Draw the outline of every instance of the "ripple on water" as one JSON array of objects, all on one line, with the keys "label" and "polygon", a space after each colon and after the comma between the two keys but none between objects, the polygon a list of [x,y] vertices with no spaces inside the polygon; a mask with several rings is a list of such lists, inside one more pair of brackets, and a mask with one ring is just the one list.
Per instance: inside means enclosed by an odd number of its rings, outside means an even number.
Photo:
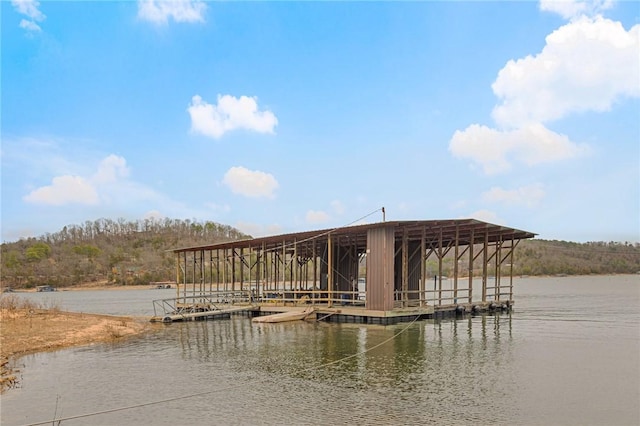
[{"label": "ripple on water", "polygon": [[[52,419],[55,412],[63,417],[202,393],[202,395],[61,423],[102,425],[133,424],[173,425],[178,424],[269,424],[280,425],[368,424],[375,425],[404,424],[639,424],[640,420],[636,405],[640,397],[640,341],[637,315],[617,311],[620,298],[607,305],[606,291],[596,298],[592,289],[581,299],[579,289],[560,289],[556,300],[551,292],[555,287],[528,278],[529,286],[518,299],[513,315],[480,316],[448,321],[427,321],[389,326],[315,323],[253,324],[244,316],[227,320],[170,324],[156,333],[110,345],[99,345],[25,357],[18,362],[25,364],[22,387],[2,396],[2,425],[12,425]],[[622,295],[622,300],[636,300],[633,287],[629,296]],[[569,280],[563,283],[579,286],[583,284]]]}]

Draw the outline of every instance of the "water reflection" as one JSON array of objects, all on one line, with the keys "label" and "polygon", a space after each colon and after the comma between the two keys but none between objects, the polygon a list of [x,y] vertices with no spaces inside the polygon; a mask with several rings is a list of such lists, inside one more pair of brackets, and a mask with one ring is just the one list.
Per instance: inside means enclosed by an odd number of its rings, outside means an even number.
[{"label": "water reflection", "polygon": [[[440,422],[446,419],[477,421],[489,410],[498,409],[491,421],[509,418],[510,410],[502,406],[512,386],[508,347],[512,339],[511,315],[498,314],[453,320],[424,321],[386,326],[322,323],[254,324],[247,320],[235,319],[228,321],[194,322],[171,325],[176,331],[183,360],[216,365],[228,372],[242,372],[269,394],[287,394],[295,400],[302,398],[297,389],[301,386],[305,395],[317,393],[316,398],[340,397],[332,402],[341,407],[347,399],[357,405],[379,405],[379,399],[392,397],[394,401],[389,407],[404,423],[414,415],[423,422],[429,419]],[[356,416],[355,421],[369,415],[348,410],[342,416]],[[320,410],[322,405],[315,401],[306,410]],[[286,410],[296,409],[287,405]],[[269,411],[268,406],[260,409]]]},{"label": "water reflection", "polygon": [[[2,425],[13,425],[51,419],[59,395],[58,409],[66,416],[201,393],[199,396],[62,423],[99,425],[138,424],[174,425],[178,423],[198,424],[469,424],[640,424],[637,402],[640,398],[640,339],[638,335],[640,298],[636,281],[568,281],[551,285],[550,281],[530,280],[521,292],[515,313],[467,317],[456,320],[424,321],[387,326],[323,323],[252,324],[247,317],[236,316],[223,320],[169,324],[151,335],[110,345],[100,345],[31,356],[24,359],[23,387],[2,396]],[[616,309],[628,305],[634,309]]]}]

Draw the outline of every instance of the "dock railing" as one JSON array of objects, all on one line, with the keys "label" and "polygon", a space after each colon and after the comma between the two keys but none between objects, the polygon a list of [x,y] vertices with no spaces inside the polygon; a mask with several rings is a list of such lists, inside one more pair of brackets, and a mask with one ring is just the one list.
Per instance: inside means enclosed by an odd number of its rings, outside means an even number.
[{"label": "dock railing", "polygon": [[193,314],[194,313],[222,310],[234,306],[253,304],[254,298],[251,291],[246,290],[244,291],[215,291],[210,293],[193,295],[186,295],[173,298],[153,300],[154,313],[154,317],[164,317],[168,315]]},{"label": "dock railing", "polygon": [[334,291],[330,292],[326,290],[290,290],[277,290],[265,291],[255,300],[262,303],[266,303],[288,305],[294,304],[298,305],[303,304],[309,304],[313,305],[317,304],[324,305],[330,304],[335,305],[350,305],[365,306],[366,291]]}]

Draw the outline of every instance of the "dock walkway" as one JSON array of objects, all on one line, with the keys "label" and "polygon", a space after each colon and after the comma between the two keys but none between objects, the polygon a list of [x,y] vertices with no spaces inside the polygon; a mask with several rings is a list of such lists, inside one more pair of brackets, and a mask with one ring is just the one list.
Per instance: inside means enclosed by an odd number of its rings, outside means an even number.
[{"label": "dock walkway", "polygon": [[510,311],[513,307],[513,302],[486,302],[398,308],[390,311],[370,310],[356,306],[348,306],[332,307],[317,304],[312,306],[302,307],[298,305],[275,305],[271,303],[258,302],[254,301],[249,303],[243,302],[236,304],[228,300],[224,303],[193,303],[189,305],[185,303],[183,298],[157,300],[153,303],[163,306],[174,306],[174,308],[152,317],[151,321],[169,323],[173,322],[227,318],[234,314],[246,313],[255,322],[280,322],[285,320],[312,319],[319,321],[390,325],[403,322],[412,321],[417,317],[421,319],[443,318],[461,315],[478,314],[486,312],[499,312]]},{"label": "dock walkway", "polygon": [[178,312],[161,316],[155,316],[151,318],[151,322],[162,322],[166,323],[182,321],[186,321],[200,319],[213,319],[217,317],[221,317],[228,316],[233,313],[237,313],[245,311],[252,311],[256,309],[256,307],[252,305],[242,306],[219,308],[215,308],[191,312]]}]

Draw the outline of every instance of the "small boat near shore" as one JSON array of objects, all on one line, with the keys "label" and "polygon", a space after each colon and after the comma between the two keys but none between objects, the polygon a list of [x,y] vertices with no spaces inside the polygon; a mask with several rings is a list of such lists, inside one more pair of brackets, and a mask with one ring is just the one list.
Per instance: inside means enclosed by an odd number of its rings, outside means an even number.
[{"label": "small boat near shore", "polygon": [[168,289],[172,288],[172,284],[175,284],[172,282],[151,282],[150,284],[150,288],[153,289]]}]

